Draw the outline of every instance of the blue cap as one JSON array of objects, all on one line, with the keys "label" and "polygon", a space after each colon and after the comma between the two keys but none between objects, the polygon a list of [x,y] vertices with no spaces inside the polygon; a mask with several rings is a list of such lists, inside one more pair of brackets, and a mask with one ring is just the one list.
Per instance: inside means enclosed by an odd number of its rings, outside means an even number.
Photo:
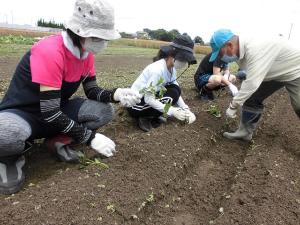
[{"label": "blue cap", "polygon": [[221,48],[225,45],[225,43],[229,41],[234,35],[231,30],[227,29],[220,29],[216,31],[215,31],[211,38],[210,43],[212,50],[212,54],[209,60],[210,62],[215,61],[215,60],[217,57]]}]

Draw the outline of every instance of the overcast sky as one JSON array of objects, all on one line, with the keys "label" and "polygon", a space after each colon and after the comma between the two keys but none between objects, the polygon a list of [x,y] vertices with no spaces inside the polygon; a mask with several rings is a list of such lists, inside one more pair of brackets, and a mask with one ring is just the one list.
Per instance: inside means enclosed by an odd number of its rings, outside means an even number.
[{"label": "overcast sky", "polygon": [[[300,0],[204,0],[136,0],[108,0],[115,7],[116,27],[119,31],[132,32],[138,31],[144,28],[154,29],[163,28],[167,30],[178,29],[181,33],[186,32],[193,37],[199,35],[207,42],[214,30],[221,28],[227,28],[231,29],[238,34],[264,35],[277,35],[281,34],[287,38],[292,27],[291,39],[300,40]],[[47,20],[53,19],[57,22],[65,22],[73,10],[75,0],[1,0],[0,15],[0,23],[30,24],[34,25],[39,18]]]}]

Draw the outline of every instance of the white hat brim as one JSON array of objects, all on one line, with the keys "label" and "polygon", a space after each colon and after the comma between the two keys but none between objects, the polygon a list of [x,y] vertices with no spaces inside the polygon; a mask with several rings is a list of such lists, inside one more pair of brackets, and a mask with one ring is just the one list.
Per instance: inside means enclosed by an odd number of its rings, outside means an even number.
[{"label": "white hat brim", "polygon": [[100,38],[106,40],[114,40],[120,38],[121,36],[117,30],[113,29],[112,30],[97,28],[99,29],[89,28],[83,28],[79,25],[76,23],[72,22],[72,20],[71,20],[65,24],[65,27],[71,30],[76,34],[82,37],[95,37]]}]

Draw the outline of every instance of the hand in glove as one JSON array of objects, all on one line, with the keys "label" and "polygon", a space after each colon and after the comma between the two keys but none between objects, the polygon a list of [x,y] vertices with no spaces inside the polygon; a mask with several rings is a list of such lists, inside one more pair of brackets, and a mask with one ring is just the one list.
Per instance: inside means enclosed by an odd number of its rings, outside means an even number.
[{"label": "hand in glove", "polygon": [[111,157],[116,152],[115,147],[116,146],[114,142],[112,140],[105,136],[99,133],[96,133],[94,138],[91,140],[91,144],[90,145],[94,150],[103,155],[107,157]]},{"label": "hand in glove", "polygon": [[168,113],[171,117],[172,116],[181,121],[185,121],[186,119],[186,114],[187,114],[185,110],[181,108],[177,107],[173,107],[172,105],[169,109]]},{"label": "hand in glove", "polygon": [[237,109],[238,109],[236,105],[235,107],[231,102],[230,105],[226,111],[226,116],[230,118],[235,118],[236,117]]},{"label": "hand in glove", "polygon": [[225,74],[223,75],[224,79],[232,83],[235,83],[236,81],[236,76],[232,74],[226,73],[228,74]]},{"label": "hand in glove", "polygon": [[124,107],[131,107],[139,103],[140,103],[141,99],[140,101],[140,98],[137,98],[133,96],[122,96],[120,99],[120,104]]},{"label": "hand in glove", "polygon": [[236,96],[237,95],[239,90],[238,89],[236,86],[230,83],[228,86],[232,94],[232,96]]},{"label": "hand in glove", "polygon": [[189,124],[193,123],[194,121],[195,123],[196,118],[195,114],[188,109],[185,110],[186,114],[186,122]]},{"label": "hand in glove", "polygon": [[141,102],[142,95],[138,92],[129,88],[117,88],[113,96],[115,101],[120,101],[121,105],[125,107],[132,107],[132,106],[137,104]]}]

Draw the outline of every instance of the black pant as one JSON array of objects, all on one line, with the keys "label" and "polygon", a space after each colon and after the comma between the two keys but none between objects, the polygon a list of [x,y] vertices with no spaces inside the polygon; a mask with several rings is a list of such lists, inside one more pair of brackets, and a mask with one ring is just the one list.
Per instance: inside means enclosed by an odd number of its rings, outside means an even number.
[{"label": "black pant", "polygon": [[[163,113],[153,108],[145,103],[144,98],[142,98],[141,103],[137,104],[137,105],[127,109],[131,117],[135,118],[144,117],[151,117],[156,118],[162,115]],[[167,85],[164,87],[168,90],[166,92],[161,99],[157,99],[164,104],[172,102],[172,105],[176,104],[181,94],[181,90],[179,86],[175,84],[169,84],[171,85]],[[158,92],[157,95],[158,97]]]},{"label": "black pant", "polygon": [[292,106],[294,110],[300,119],[300,78],[297,78],[297,79],[290,81],[281,82],[277,81],[269,81],[263,82],[260,86],[244,104],[243,107],[247,107],[247,108],[263,110],[264,106],[263,101],[275,92],[283,87],[285,87],[289,94]]}]

